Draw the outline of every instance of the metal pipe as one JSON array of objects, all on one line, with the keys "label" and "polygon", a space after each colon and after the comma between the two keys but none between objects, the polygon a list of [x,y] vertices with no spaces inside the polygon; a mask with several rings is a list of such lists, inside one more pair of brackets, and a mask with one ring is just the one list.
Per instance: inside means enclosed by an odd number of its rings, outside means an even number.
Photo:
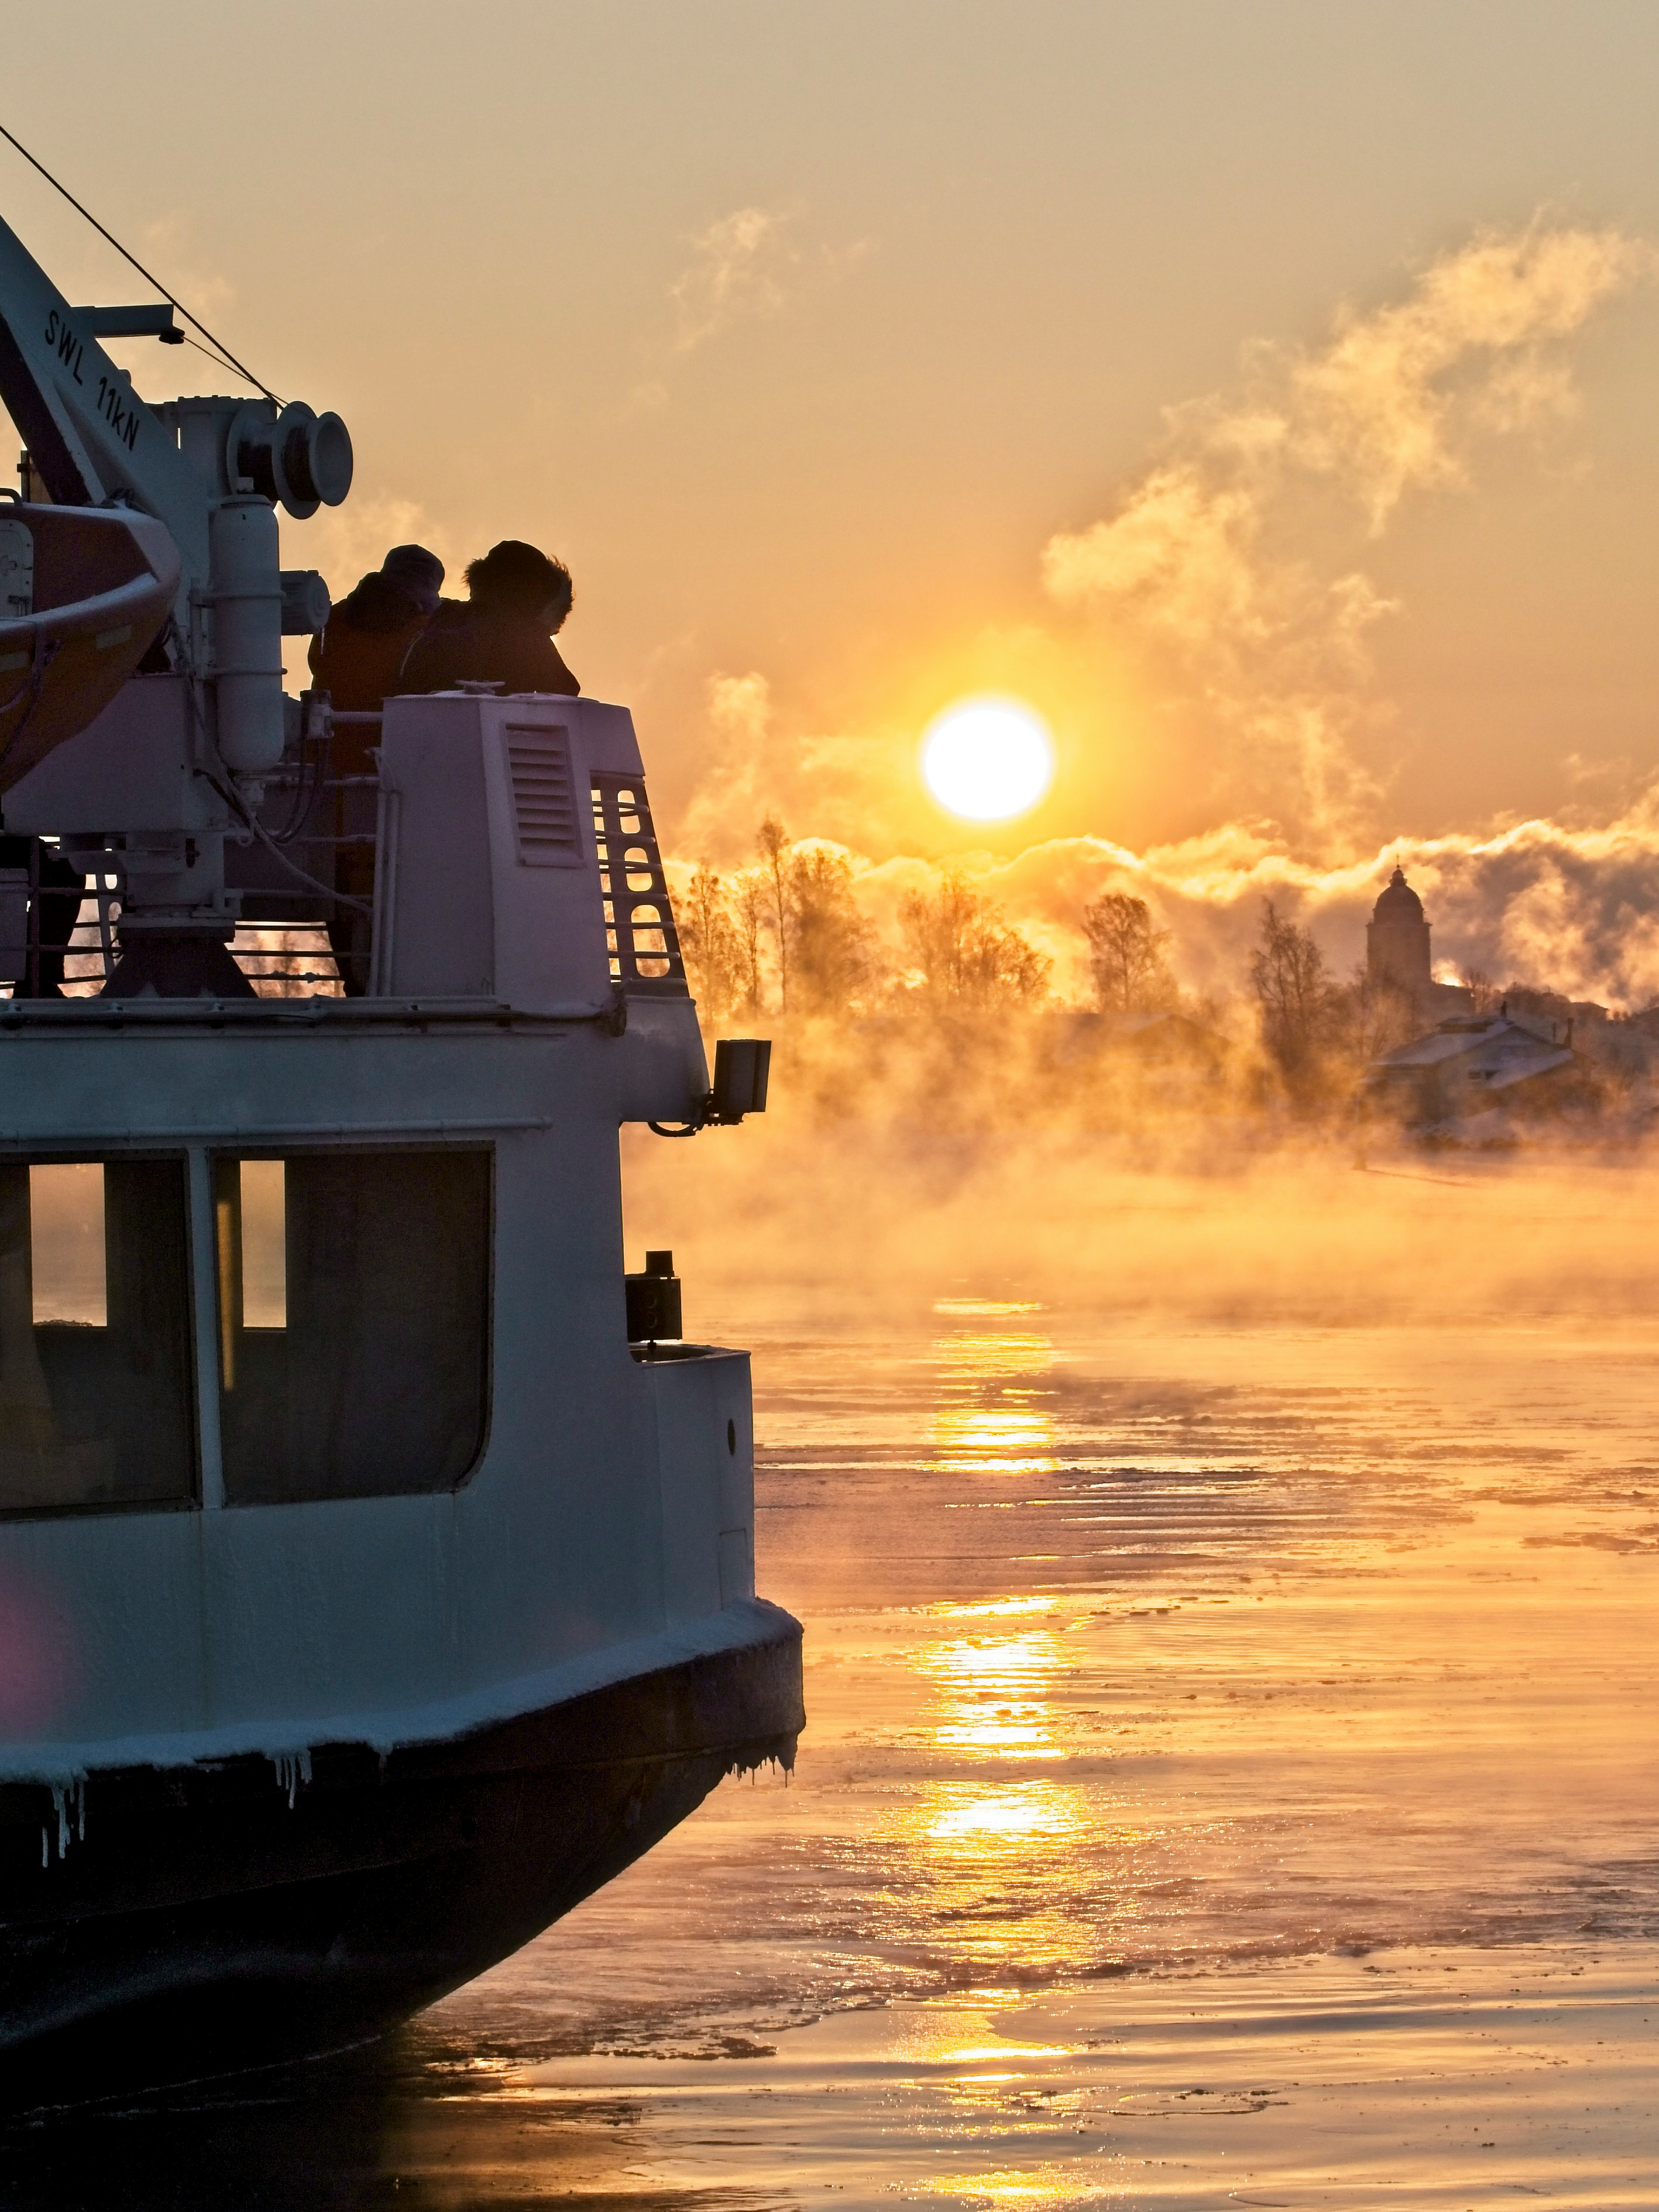
[{"label": "metal pipe", "polygon": [[216,739],[219,754],[234,775],[260,775],[278,765],[284,750],[278,532],[274,510],[265,499],[252,496],[227,499],[214,508],[210,517],[210,584],[209,598],[213,611],[213,661],[217,715]]}]

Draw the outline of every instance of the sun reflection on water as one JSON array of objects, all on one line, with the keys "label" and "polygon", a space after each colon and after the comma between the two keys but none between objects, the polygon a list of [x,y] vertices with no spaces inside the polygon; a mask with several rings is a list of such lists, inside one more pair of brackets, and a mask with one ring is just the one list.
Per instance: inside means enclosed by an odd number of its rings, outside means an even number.
[{"label": "sun reflection on water", "polygon": [[[958,1328],[936,1340],[932,1349],[939,1392],[931,1425],[935,1457],[926,1464],[933,1472],[1052,1473],[1055,1469],[1053,1421],[1040,1401],[1048,1394],[1037,1386],[1051,1371],[1054,1360],[1053,1340],[1045,1333],[1003,1328]],[[1034,1303],[948,1300],[936,1303],[935,1313],[953,1322],[1008,1320],[1041,1311]]]},{"label": "sun reflection on water", "polygon": [[942,1810],[927,1833],[933,1841],[943,1841],[973,1836],[998,1841],[1061,1837],[1075,1831],[1077,1824],[1070,1816],[1070,1808],[1055,1800],[1053,1784],[1040,1783],[999,1790],[994,1796],[973,1798]]},{"label": "sun reflection on water", "polygon": [[1057,1677],[1070,1666],[1070,1656],[1055,1628],[1035,1626],[992,1638],[953,1638],[929,1644],[917,1656],[918,1668],[934,1683],[936,1695],[927,1718],[928,1734],[937,1746],[983,1757],[1060,1756],[1064,1749],[1055,1733],[1051,1695]]},{"label": "sun reflection on water", "polygon": [[[924,1889],[934,1944],[981,1969],[1029,1974],[1076,1958],[1089,1934],[1065,1871],[1078,1851],[1097,1843],[1098,1809],[1084,1787],[1038,1777],[1004,1784],[936,1783],[925,1788],[894,1824],[909,1883]],[[943,2062],[967,2063],[997,2055],[982,2049],[963,2050],[959,2033],[951,2049],[930,2054]]]},{"label": "sun reflection on water", "polygon": [[[1076,2208],[1079,2203],[1105,2202],[1104,2197],[1080,2176],[1077,2166],[1068,2162],[1064,2167],[1052,2166],[1047,2172],[1029,2168],[1021,2172],[1007,2169],[979,2173],[930,2176],[928,2186],[936,2195],[973,2199],[977,2203],[1006,2204],[1035,2208]],[[1079,2197],[1080,2187],[1089,2190],[1088,2196]]]},{"label": "sun reflection on water", "polygon": [[1057,1601],[1051,1595],[1039,1595],[971,1601],[941,1601],[923,1609],[935,1617],[947,1619],[998,1618],[1041,1613],[1051,1613],[1057,1610]]}]

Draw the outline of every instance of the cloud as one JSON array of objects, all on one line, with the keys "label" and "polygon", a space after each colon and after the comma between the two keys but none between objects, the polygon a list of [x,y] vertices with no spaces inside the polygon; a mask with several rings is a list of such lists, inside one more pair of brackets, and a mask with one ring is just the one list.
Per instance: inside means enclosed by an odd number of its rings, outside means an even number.
[{"label": "cloud", "polygon": [[1659,1002],[1659,787],[1608,823],[1587,830],[1540,817],[1484,833],[1400,839],[1339,866],[1324,867],[1296,855],[1271,826],[1231,822],[1199,837],[1138,854],[1098,837],[1049,841],[1005,861],[980,860],[975,879],[1056,954],[1074,989],[1083,988],[1077,915],[1099,890],[1119,887],[1144,897],[1172,934],[1179,974],[1190,988],[1223,994],[1240,989],[1265,899],[1271,897],[1312,928],[1335,973],[1345,975],[1363,959],[1370,908],[1397,862],[1424,900],[1434,932],[1435,962],[1449,980],[1478,969],[1501,983],[1525,983],[1627,1010]]},{"label": "cloud", "polygon": [[800,209],[750,204],[723,216],[692,238],[690,258],[668,288],[673,329],[655,348],[654,366],[632,394],[635,404],[659,407],[668,398],[668,368],[738,324],[773,320],[815,285],[839,281],[853,270],[869,250],[866,242],[808,246],[799,237]]},{"label": "cloud", "polygon": [[692,258],[668,290],[677,316],[672,349],[676,355],[686,353],[740,319],[766,319],[782,310],[803,255],[790,234],[796,217],[792,211],[751,205],[721,217],[693,239]]},{"label": "cloud", "polygon": [[1247,492],[1211,483],[1199,466],[1186,462],[1155,470],[1113,521],[1098,523],[1083,533],[1052,538],[1042,554],[1044,586],[1062,604],[1100,599],[1141,608],[1146,620],[1195,645],[1216,635],[1259,640],[1268,634],[1269,622],[1254,547],[1260,526],[1257,505]]},{"label": "cloud", "polygon": [[1485,234],[1430,265],[1405,301],[1363,316],[1346,311],[1327,348],[1290,358],[1284,428],[1285,447],[1299,463],[1340,478],[1363,504],[1372,532],[1380,532],[1406,490],[1466,483],[1472,432],[1516,434],[1573,410],[1577,398],[1564,365],[1546,351],[1578,331],[1599,307],[1656,271],[1654,248],[1612,229],[1552,228],[1537,220],[1519,234]]},{"label": "cloud", "polygon": [[696,860],[711,858],[724,863],[747,857],[754,831],[774,797],[767,785],[772,705],[767,678],[753,670],[741,675],[716,674],[708,684],[707,708],[711,736],[708,764],[680,825],[674,843],[681,853]]},{"label": "cloud", "polygon": [[1369,634],[1399,607],[1353,560],[1365,542],[1381,535],[1405,495],[1465,486],[1481,442],[1535,432],[1574,410],[1577,391],[1559,350],[1603,304],[1656,273],[1655,250],[1616,231],[1548,226],[1540,220],[1516,234],[1484,234],[1421,271],[1403,299],[1363,314],[1345,309],[1321,347],[1251,349],[1242,391],[1171,410],[1165,452],[1104,519],[1051,537],[1040,556],[1043,586],[1058,605],[1092,612],[1162,661],[1165,689],[1183,685],[1234,741],[1247,774],[1288,769],[1297,797],[1296,826],[1314,839],[1351,838],[1375,787],[1354,762],[1350,739],[1363,716],[1378,709],[1365,696]]}]

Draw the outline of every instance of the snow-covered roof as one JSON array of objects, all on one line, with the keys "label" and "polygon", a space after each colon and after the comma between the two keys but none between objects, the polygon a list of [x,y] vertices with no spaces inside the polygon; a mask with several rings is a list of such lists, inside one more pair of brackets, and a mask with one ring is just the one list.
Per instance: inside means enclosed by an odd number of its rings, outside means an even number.
[{"label": "snow-covered roof", "polygon": [[1476,1068],[1475,1073],[1483,1078],[1485,1089],[1496,1092],[1572,1062],[1576,1055],[1567,1048],[1546,1048],[1540,1053],[1526,1058],[1517,1055],[1488,1070]]},{"label": "snow-covered roof", "polygon": [[1442,1068],[1461,1061],[1468,1073],[1496,1090],[1572,1062],[1572,1051],[1546,1042],[1532,1031],[1501,1016],[1449,1020],[1425,1036],[1394,1049],[1372,1063],[1373,1076]]}]

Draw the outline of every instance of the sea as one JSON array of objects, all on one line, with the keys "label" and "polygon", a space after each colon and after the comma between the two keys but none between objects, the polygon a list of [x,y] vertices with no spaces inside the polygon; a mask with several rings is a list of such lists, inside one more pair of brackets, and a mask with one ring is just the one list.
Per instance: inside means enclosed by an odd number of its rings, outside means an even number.
[{"label": "sea", "polygon": [[731,1778],[657,1850],[539,1940],[375,2050],[87,2106],[74,2095],[0,2122],[0,2207],[607,2208],[792,2212],[805,2207],[1487,2208],[1659,2206],[1659,1262],[1650,1253],[1659,1176],[1634,1163],[1354,1161],[1098,1170],[1073,1151],[1000,1180],[962,1161],[943,1179],[875,1159],[866,1231],[823,1180],[743,1210],[725,1164],[679,1199],[663,1166],[641,1167],[629,1216],[680,1248],[690,1327],[754,1351],[759,1587],[805,1624],[807,1726],[794,1766]]}]

